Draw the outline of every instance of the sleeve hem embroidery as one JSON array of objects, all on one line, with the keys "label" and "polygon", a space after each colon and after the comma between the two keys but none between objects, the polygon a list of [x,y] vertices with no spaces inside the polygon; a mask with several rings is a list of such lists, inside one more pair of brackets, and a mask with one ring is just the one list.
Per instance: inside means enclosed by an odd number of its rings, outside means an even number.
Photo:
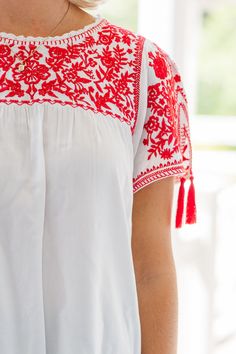
[{"label": "sleeve hem embroidery", "polygon": [[[143,173],[135,179],[133,181],[133,191],[134,193],[141,189],[141,188],[154,181],[162,179],[169,176],[182,176],[184,173],[184,168],[182,164],[177,165],[163,168],[163,169],[154,166],[152,170],[148,169],[145,173]],[[179,179],[176,179],[177,183]]]}]

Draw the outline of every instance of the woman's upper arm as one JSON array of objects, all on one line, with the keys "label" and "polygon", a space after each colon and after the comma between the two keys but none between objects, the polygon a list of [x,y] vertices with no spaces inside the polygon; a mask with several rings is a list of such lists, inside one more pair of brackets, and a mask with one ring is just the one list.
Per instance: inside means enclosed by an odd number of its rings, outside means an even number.
[{"label": "woman's upper arm", "polygon": [[159,275],[164,272],[167,272],[171,270],[173,265],[173,259],[171,243],[171,223],[172,207],[174,184],[174,177],[168,177],[150,184],[136,193],[134,194],[132,218],[132,249],[137,282],[143,281]]}]

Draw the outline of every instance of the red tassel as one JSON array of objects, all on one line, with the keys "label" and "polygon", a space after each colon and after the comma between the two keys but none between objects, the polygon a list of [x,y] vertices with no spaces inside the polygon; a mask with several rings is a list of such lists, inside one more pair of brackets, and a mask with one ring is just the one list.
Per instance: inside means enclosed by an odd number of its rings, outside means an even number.
[{"label": "red tassel", "polygon": [[177,206],[176,221],[176,228],[181,228],[182,224],[183,215],[184,209],[184,203],[185,187],[184,189],[185,178],[182,177],[180,183],[178,198]]},{"label": "red tassel", "polygon": [[193,180],[193,176],[190,177],[191,182],[189,187],[187,199],[186,218],[186,224],[192,224],[196,223],[196,207],[195,194],[195,190]]}]

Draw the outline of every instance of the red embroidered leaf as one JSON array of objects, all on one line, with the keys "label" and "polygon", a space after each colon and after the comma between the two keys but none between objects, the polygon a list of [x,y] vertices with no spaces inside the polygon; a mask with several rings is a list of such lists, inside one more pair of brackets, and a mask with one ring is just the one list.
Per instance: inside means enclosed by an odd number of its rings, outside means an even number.
[{"label": "red embroidered leaf", "polygon": [[97,70],[96,69],[96,74],[98,79],[101,80],[102,78],[102,77],[99,71]]}]

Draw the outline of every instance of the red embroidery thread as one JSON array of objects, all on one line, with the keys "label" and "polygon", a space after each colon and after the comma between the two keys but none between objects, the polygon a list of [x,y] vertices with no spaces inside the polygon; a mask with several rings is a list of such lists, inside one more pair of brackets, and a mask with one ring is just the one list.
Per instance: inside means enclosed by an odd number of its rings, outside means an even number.
[{"label": "red embroidery thread", "polygon": [[27,61],[28,65],[22,73],[18,71],[19,62],[11,53],[9,46],[18,45],[14,50],[22,60],[27,57],[36,46],[35,41],[25,41],[0,38],[0,102],[8,104],[15,103],[19,105],[48,102],[52,104],[58,103],[64,105],[68,104],[74,107],[78,107],[111,116],[129,124],[133,135],[138,112],[139,96],[139,84],[144,37],[136,35],[132,32],[111,24],[106,19],[98,24],[93,34],[89,31],[64,40],[45,41],[43,49],[45,53],[36,50],[32,57]]},{"label": "red embroidery thread", "polygon": [[154,42],[153,47],[148,53],[149,65],[153,70],[149,76],[147,107],[147,114],[143,128],[143,132],[140,149],[146,147],[144,157],[152,163],[152,168],[145,168],[145,164],[133,179],[133,187],[134,193],[147,184],[164,177],[174,175],[177,181],[181,182],[180,185],[177,205],[176,220],[176,228],[181,227],[184,210],[184,194],[185,196],[184,181],[190,177],[191,182],[188,193],[187,202],[186,224],[195,223],[196,219],[195,189],[193,184],[192,165],[192,151],[189,127],[189,121],[186,96],[182,85],[181,78],[174,63],[165,52],[160,49]]}]

